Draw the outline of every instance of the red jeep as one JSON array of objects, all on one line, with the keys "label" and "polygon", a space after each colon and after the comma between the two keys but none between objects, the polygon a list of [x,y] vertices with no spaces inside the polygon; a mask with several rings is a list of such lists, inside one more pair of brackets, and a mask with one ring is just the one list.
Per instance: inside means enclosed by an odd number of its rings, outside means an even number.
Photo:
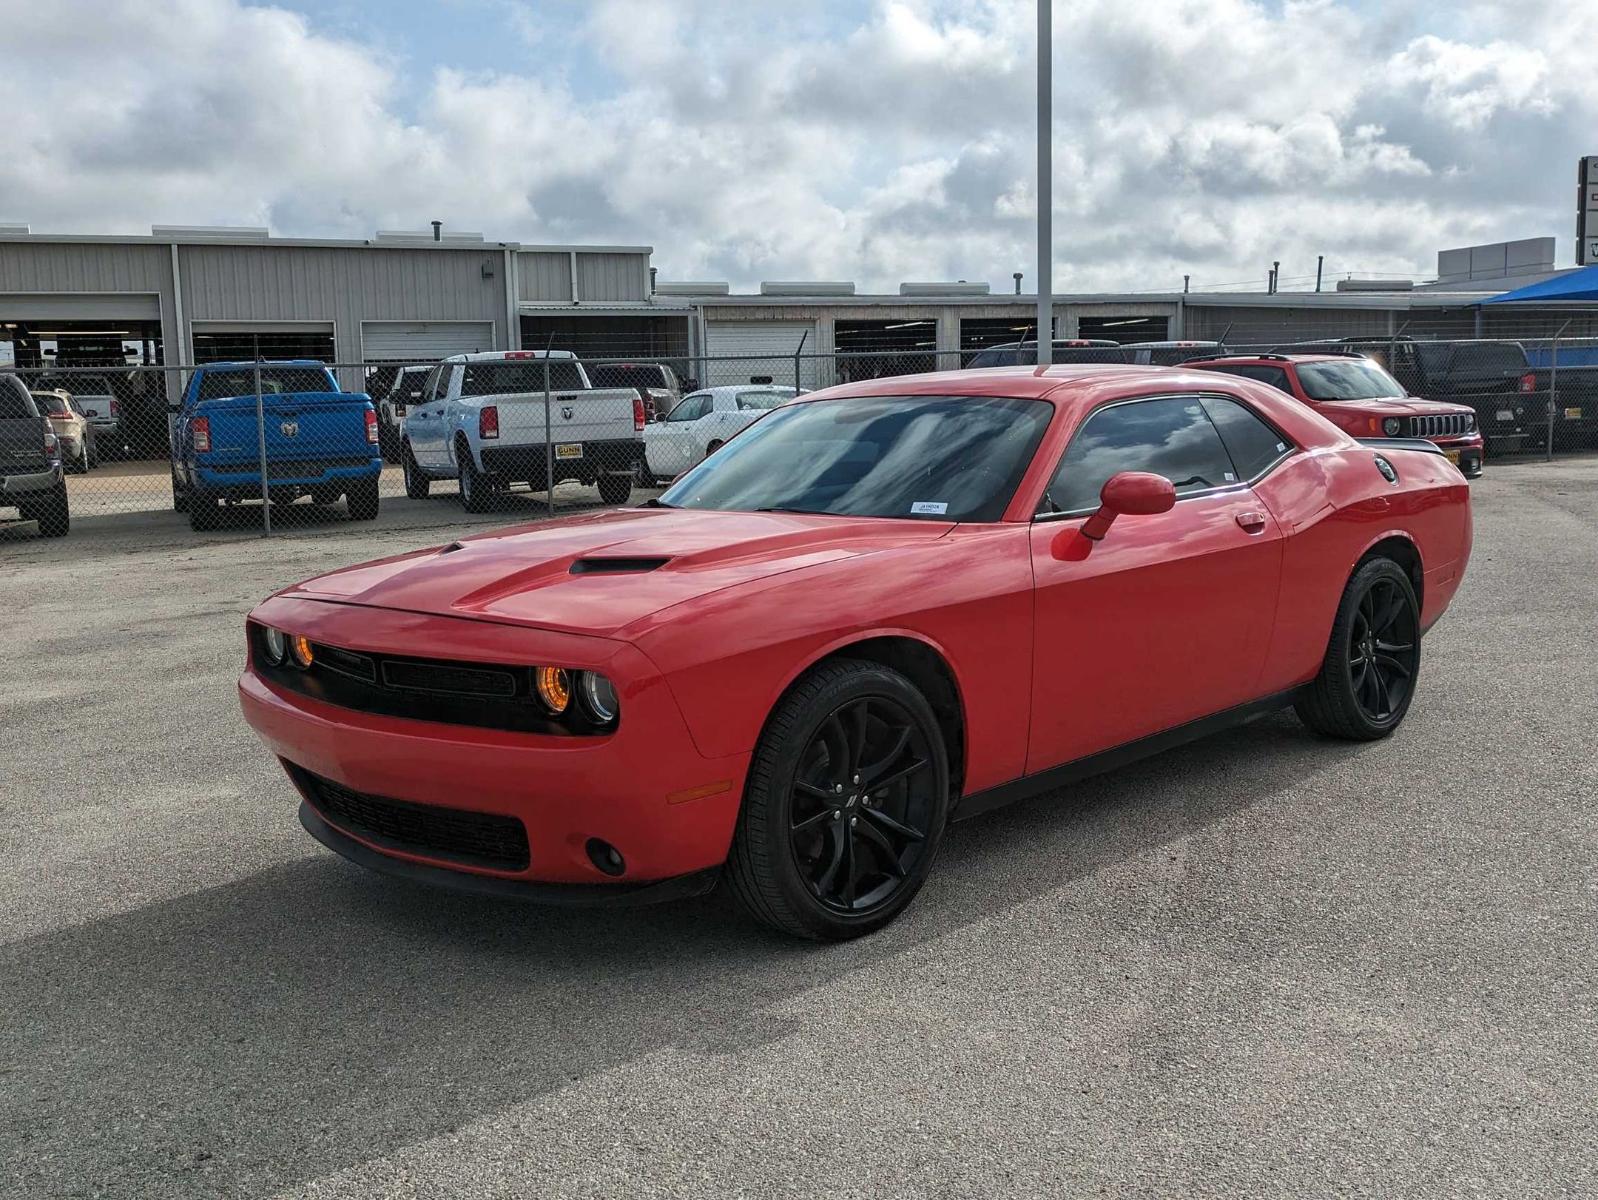
[{"label": "red jeep", "polygon": [[1213,370],[1264,381],[1295,397],[1355,437],[1420,437],[1438,444],[1468,479],[1481,476],[1484,459],[1484,441],[1473,409],[1465,405],[1432,401],[1408,396],[1402,386],[1377,363],[1359,353],[1329,353],[1228,355],[1188,361],[1182,367]]}]

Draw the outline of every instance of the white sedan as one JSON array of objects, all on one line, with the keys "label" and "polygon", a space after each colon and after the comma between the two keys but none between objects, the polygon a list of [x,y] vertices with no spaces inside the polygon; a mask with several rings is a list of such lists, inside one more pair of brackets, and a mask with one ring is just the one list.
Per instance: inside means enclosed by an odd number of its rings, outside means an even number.
[{"label": "white sedan", "polygon": [[670,479],[696,465],[720,445],[771,410],[793,399],[798,393],[794,387],[747,385],[714,386],[685,396],[663,419],[647,426],[643,432],[645,447],[645,469],[650,479]]}]

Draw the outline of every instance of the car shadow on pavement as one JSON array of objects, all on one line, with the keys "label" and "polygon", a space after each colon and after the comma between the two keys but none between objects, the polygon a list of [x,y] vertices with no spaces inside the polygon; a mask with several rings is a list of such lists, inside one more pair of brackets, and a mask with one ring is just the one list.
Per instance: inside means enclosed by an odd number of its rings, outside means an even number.
[{"label": "car shadow on pavement", "polygon": [[788,1001],[843,974],[864,970],[1132,858],[1149,855],[1257,804],[1272,804],[1340,753],[1280,716],[950,830],[930,885],[902,919],[874,937],[833,947],[787,941],[749,923],[722,897],[627,910],[559,910],[436,891],[363,872],[322,851],[239,881],[0,948],[0,1008],[8,1014],[0,1048],[0,1160],[9,1163],[10,1194],[267,1195],[419,1142],[669,1046],[727,1054],[794,1033]]}]

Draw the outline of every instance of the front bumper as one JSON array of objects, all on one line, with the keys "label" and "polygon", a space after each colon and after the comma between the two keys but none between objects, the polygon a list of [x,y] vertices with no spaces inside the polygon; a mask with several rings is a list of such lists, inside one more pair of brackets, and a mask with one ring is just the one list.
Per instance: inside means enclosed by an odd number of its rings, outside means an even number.
[{"label": "front bumper", "polygon": [[[516,819],[526,829],[528,866],[523,870],[500,870],[463,863],[426,846],[383,844],[314,807],[314,793],[290,770],[315,817],[343,839],[333,848],[370,865],[381,859],[418,868],[496,882],[487,889],[543,897],[524,885],[555,884],[608,889],[591,894],[598,901],[652,883],[720,868],[729,848],[750,755],[710,759],[699,754],[665,682],[642,652],[625,643],[484,622],[280,597],[260,605],[251,618],[317,642],[388,654],[425,653],[466,662],[558,665],[604,671],[619,687],[623,718],[613,734],[593,736],[524,733],[368,714],[277,687],[248,667],[238,683],[245,718],[284,764],[376,798]],[[586,850],[594,837],[616,848],[626,865],[619,877],[600,871]]]},{"label": "front bumper", "polygon": [[1484,463],[1484,437],[1479,432],[1466,435],[1428,439],[1441,448],[1467,478],[1473,478],[1481,475]]}]

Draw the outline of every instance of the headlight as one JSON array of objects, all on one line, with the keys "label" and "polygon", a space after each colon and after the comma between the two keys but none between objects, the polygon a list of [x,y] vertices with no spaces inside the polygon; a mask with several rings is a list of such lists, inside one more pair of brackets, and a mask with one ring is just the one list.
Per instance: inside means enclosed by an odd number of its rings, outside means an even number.
[{"label": "headlight", "polygon": [[1390,417],[1383,420],[1383,431],[1388,436],[1397,436],[1401,433],[1403,426],[1401,419],[1394,417]]},{"label": "headlight", "polygon": [[616,719],[619,706],[614,686],[605,676],[596,672],[588,671],[580,675],[580,688],[582,700],[590,716],[599,724],[608,724]]},{"label": "headlight", "polygon": [[284,663],[288,650],[287,638],[281,631],[271,627],[263,627],[262,632],[263,654],[268,664],[272,666],[280,666]]},{"label": "headlight", "polygon": [[314,660],[312,645],[304,635],[296,635],[289,639],[289,649],[294,662],[301,668],[308,668]]},{"label": "headlight", "polygon": [[535,685],[538,696],[552,714],[561,715],[568,709],[571,699],[571,682],[569,673],[562,668],[550,667],[540,667],[535,670]]}]

